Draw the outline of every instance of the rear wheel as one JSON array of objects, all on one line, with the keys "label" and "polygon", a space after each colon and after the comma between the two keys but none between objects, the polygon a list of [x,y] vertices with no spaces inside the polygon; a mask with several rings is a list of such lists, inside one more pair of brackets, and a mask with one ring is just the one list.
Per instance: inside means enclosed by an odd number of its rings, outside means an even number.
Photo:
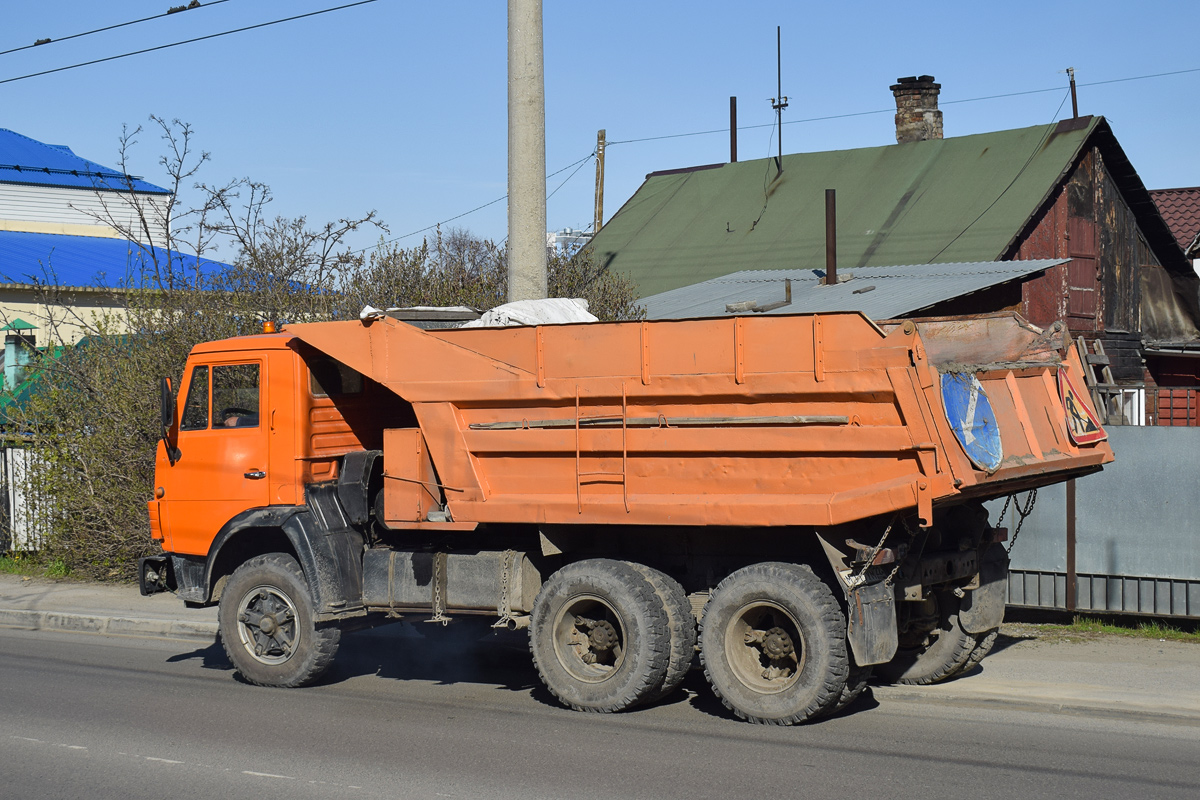
[{"label": "rear wheel", "polygon": [[887,682],[912,685],[927,685],[944,681],[959,672],[966,664],[977,644],[976,635],[964,631],[958,621],[958,599],[949,591],[941,591],[933,594],[921,603],[906,603],[901,605],[908,617],[901,623],[899,650],[891,661],[875,668],[875,674]]},{"label": "rear wheel", "polygon": [[340,639],[340,628],[316,626],[310,593],[301,568],[292,555],[272,553],[250,559],[233,573],[221,596],[218,614],[219,628],[224,649],[237,670],[249,682],[266,686],[296,687],[311,683],[327,670],[335,655]]},{"label": "rear wheel", "polygon": [[530,650],[543,683],[562,703],[578,711],[611,712],[627,709],[646,700],[663,685],[669,662],[667,613],[653,586],[636,568],[622,561],[594,559],[571,564],[554,573],[544,584],[535,601],[531,617]]},{"label": "rear wheel", "polygon": [[663,698],[674,692],[682,683],[693,662],[697,637],[696,621],[685,591],[677,581],[662,572],[640,564],[629,562],[631,566],[650,582],[667,615],[669,643],[668,647],[669,655],[667,670],[661,686],[647,696],[644,702],[653,702]]},{"label": "rear wheel", "polygon": [[846,684],[835,703],[821,714],[822,717],[831,716],[839,712],[852,703],[861,695],[868,685],[873,675],[874,667],[870,666],[861,667],[853,663],[852,656]]},{"label": "rear wheel", "polygon": [[961,671],[965,672],[969,670],[980,663],[984,657],[990,653],[994,646],[998,637],[999,629],[997,628],[976,635],[977,643],[971,653],[966,663]]},{"label": "rear wheel", "polygon": [[789,725],[810,719],[837,704],[846,685],[849,664],[845,640],[846,618],[829,588],[807,566],[770,562],[748,566],[727,577],[715,589],[701,621],[701,657],[707,677],[717,697],[739,717],[755,723]]}]

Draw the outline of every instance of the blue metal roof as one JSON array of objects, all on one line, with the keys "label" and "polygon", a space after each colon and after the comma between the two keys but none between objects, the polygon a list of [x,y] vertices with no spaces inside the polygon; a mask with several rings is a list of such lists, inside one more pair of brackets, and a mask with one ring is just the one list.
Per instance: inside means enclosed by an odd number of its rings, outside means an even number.
[{"label": "blue metal roof", "polygon": [[128,191],[131,185],[134,191],[156,194],[170,194],[169,190],[77,156],[67,146],[46,144],[7,129],[0,128],[0,182],[112,191]]},{"label": "blue metal roof", "polygon": [[[725,305],[752,302],[760,306],[779,304],[765,313],[784,314],[859,311],[874,319],[890,319],[921,310],[941,302],[1026,276],[1063,263],[1065,259],[996,262],[967,262],[856,268],[839,271],[840,283],[828,286],[820,284],[825,270],[747,270],[660,293],[640,300],[650,320],[729,316],[735,313],[754,314],[752,310],[729,312]],[[785,305],[780,303],[785,297],[785,279],[791,279],[792,303]]]},{"label": "blue metal roof", "polygon": [[[142,286],[142,277],[154,263],[146,247],[123,239],[6,231],[0,231],[0,284],[55,284],[66,287],[113,288],[137,288]],[[198,273],[212,275],[226,268],[226,264],[177,252],[159,249],[159,263],[165,263],[168,256],[176,274],[182,273],[192,278]]]}]

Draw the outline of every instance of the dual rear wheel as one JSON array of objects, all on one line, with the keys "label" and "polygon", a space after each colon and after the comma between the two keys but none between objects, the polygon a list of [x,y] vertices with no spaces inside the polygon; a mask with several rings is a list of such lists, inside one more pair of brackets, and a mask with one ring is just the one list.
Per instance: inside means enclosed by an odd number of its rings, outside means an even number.
[{"label": "dual rear wheel", "polygon": [[[697,633],[686,595],[673,579],[641,565],[603,559],[572,563],[549,578],[533,606],[530,648],[543,683],[561,702],[576,710],[606,712],[623,710],[664,697],[679,686],[691,665]],[[850,669],[846,646],[844,616],[830,589],[805,566],[763,562],[735,572],[718,585],[707,605],[701,625],[700,650],[705,673],[716,695],[738,716],[754,722],[785,725],[801,722],[831,711],[852,700],[865,684],[865,677],[847,686]]]}]

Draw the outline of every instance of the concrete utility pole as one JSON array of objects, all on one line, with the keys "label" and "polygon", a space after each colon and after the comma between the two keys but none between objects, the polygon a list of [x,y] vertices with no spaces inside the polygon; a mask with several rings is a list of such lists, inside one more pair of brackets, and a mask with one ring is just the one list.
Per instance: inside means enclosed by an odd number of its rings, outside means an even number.
[{"label": "concrete utility pole", "polygon": [[604,173],[606,134],[605,129],[600,129],[597,134],[596,163],[595,208],[593,229],[593,234],[599,231],[603,224]]},{"label": "concrete utility pole", "polygon": [[508,231],[508,301],[546,298],[547,293],[547,234],[543,49],[541,0],[508,0],[508,166],[509,176]]}]

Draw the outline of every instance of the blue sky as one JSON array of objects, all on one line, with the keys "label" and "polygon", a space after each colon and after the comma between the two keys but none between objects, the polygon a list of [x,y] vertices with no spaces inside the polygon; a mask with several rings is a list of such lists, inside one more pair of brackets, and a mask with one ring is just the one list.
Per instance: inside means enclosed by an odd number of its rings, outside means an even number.
[{"label": "blue sky", "polygon": [[[1063,68],[1076,67],[1082,114],[1104,114],[1148,187],[1200,186],[1198,72],[1092,86],[1084,84],[1200,68],[1188,34],[1200,28],[1200,2],[1088,2],[854,2],[608,2],[602,4],[546,0],[544,12],[548,171],[555,171],[592,154],[598,128],[614,142],[727,128],[729,96],[739,97],[739,127],[764,125],[739,132],[740,160],[765,157],[775,142],[769,98],[775,94],[775,26],[782,25],[785,153],[893,144],[891,82],[904,75],[932,74],[941,84],[947,137],[1040,124],[1071,114]],[[0,84],[0,125],[112,166],[122,126],[144,124],[150,114],[189,121],[212,160],[200,178],[212,183],[245,176],[268,183],[275,193],[274,214],[307,216],[314,224],[375,209],[397,238],[502,197],[506,187],[506,3],[379,0],[373,4],[74,70]],[[0,56],[0,80],[339,5],[337,0],[232,0],[126,28]],[[6,4],[0,51],[160,13],[185,0],[44,0]],[[607,152],[606,219],[634,192],[648,172],[728,160],[728,133],[611,144]],[[592,219],[594,164],[551,178],[549,207],[548,228],[587,227]],[[496,239],[505,237],[506,207],[503,201],[450,223]],[[148,133],[134,152],[134,173],[161,182],[160,143]],[[1057,91],[988,100],[974,98],[1055,87]],[[371,246],[375,233],[356,238],[356,246]]]}]

